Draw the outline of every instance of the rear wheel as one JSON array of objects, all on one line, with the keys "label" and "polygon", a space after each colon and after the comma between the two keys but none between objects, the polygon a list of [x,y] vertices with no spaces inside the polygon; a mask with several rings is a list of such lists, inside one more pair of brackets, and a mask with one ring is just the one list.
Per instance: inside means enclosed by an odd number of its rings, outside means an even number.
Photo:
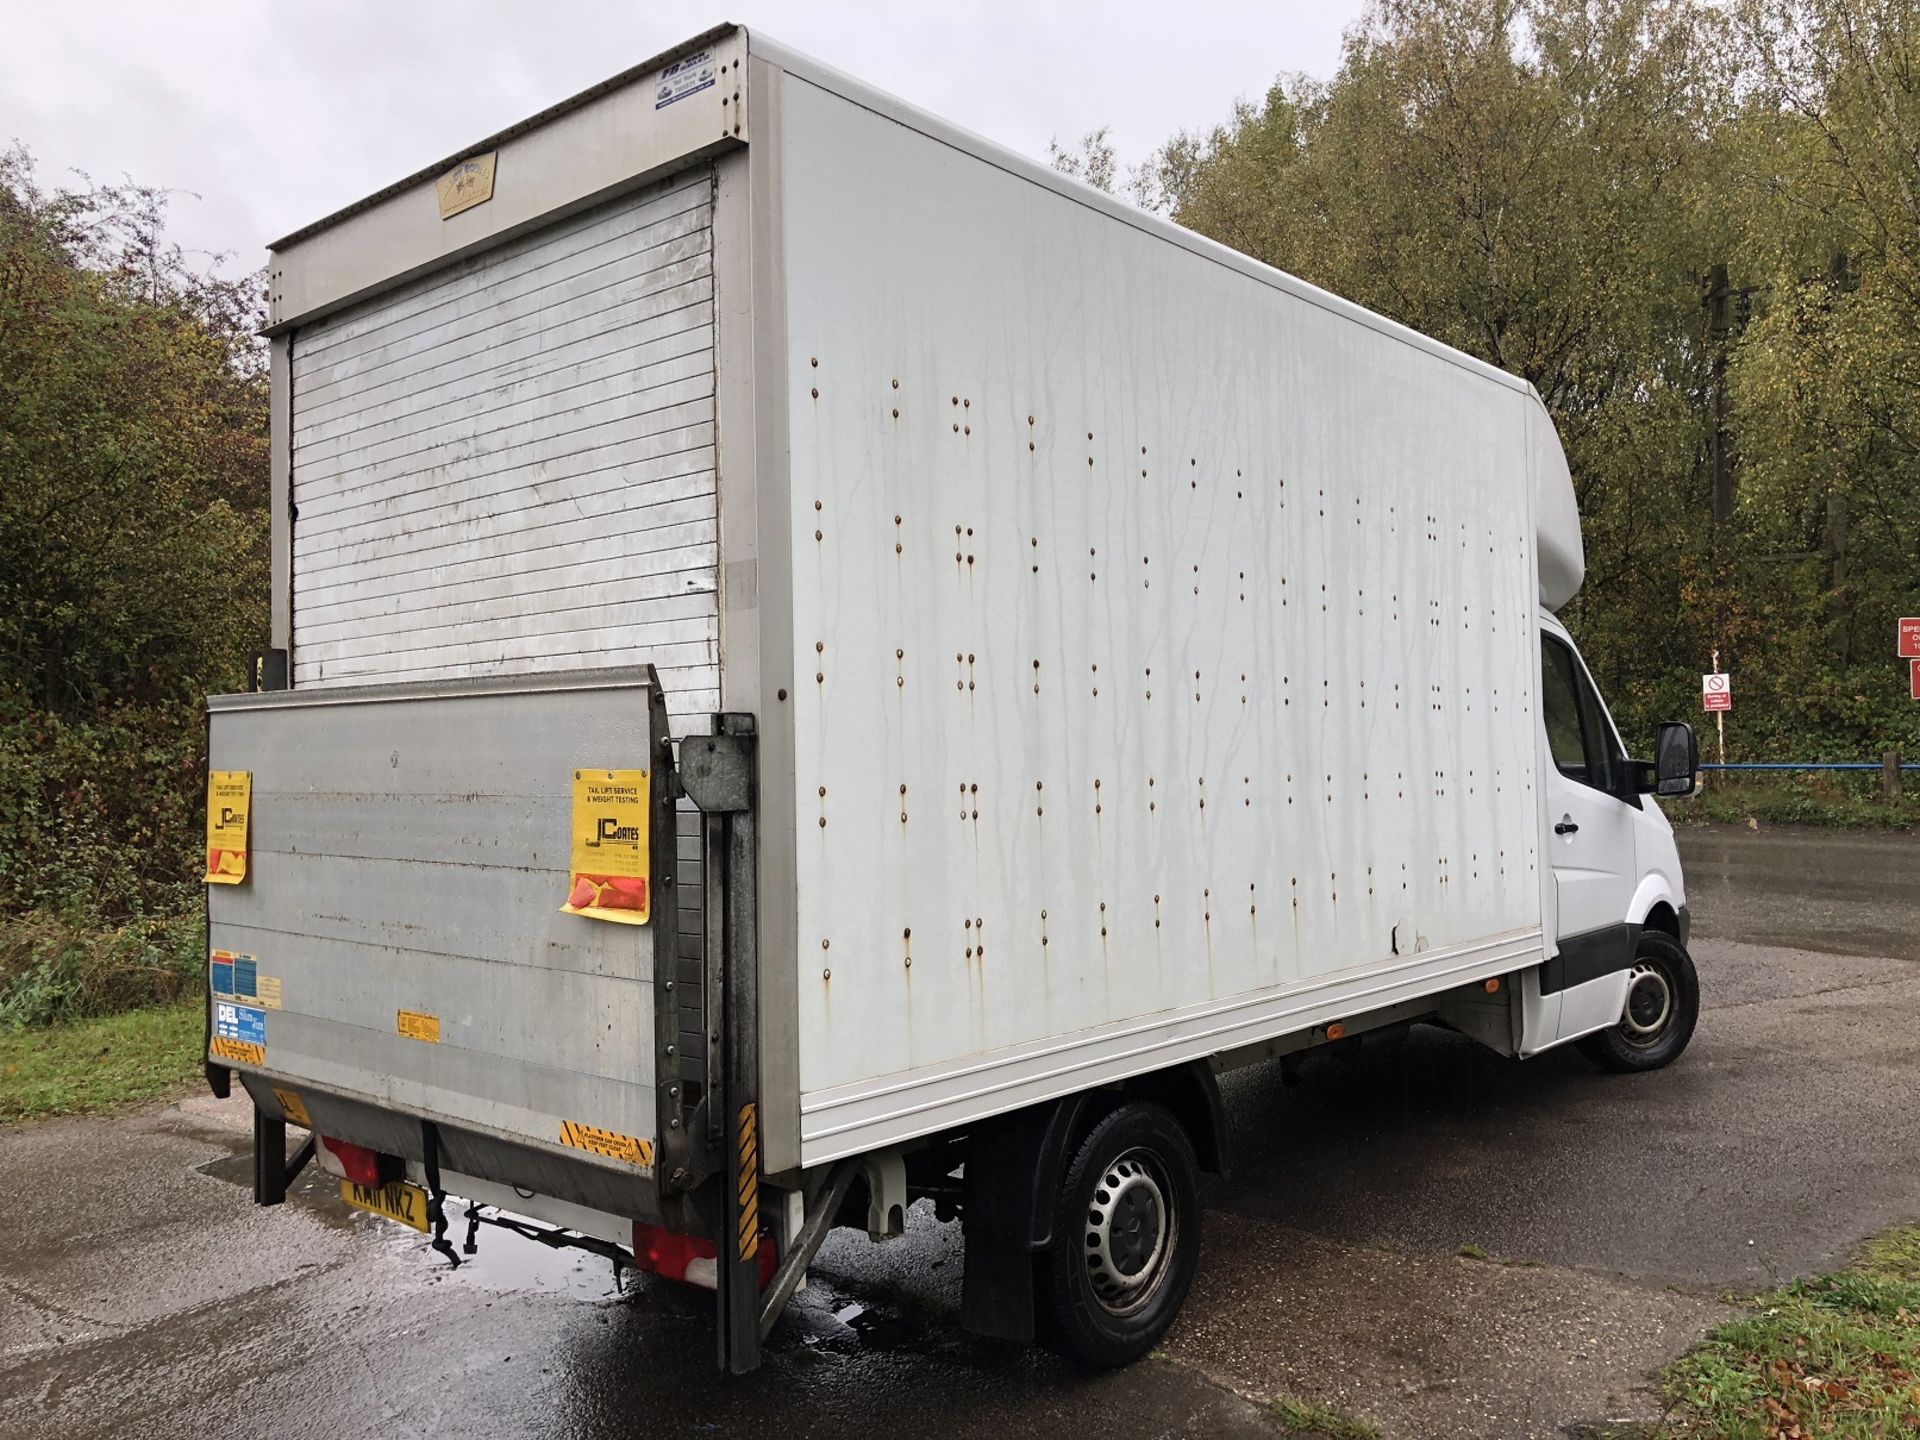
[{"label": "rear wheel", "polygon": [[1662,931],[1643,932],[1630,975],[1627,997],[1621,1021],[1611,1028],[1582,1038],[1575,1044],[1588,1059],[1605,1070],[1626,1073],[1658,1069],[1674,1061],[1687,1047],[1698,1019],[1699,989],[1695,968],[1683,945]]},{"label": "rear wheel", "polygon": [[1108,1113],[1088,1133],[1067,1167],[1055,1213],[1051,1246],[1036,1259],[1036,1296],[1040,1337],[1051,1349],[1097,1367],[1118,1367],[1149,1353],[1169,1328],[1190,1288],[1197,1263],[1199,1236],[1197,1164],[1192,1145],[1172,1112],[1157,1104],[1129,1102]]}]

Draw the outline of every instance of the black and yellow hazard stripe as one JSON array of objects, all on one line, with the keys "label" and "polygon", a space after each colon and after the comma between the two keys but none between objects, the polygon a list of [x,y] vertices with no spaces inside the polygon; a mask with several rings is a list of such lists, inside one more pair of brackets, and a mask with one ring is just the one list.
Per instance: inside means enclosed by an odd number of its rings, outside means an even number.
[{"label": "black and yellow hazard stripe", "polygon": [[563,1144],[642,1167],[653,1165],[653,1148],[651,1140],[572,1121],[562,1121],[560,1128],[560,1138]]},{"label": "black and yellow hazard stripe", "polygon": [[759,1232],[757,1111],[754,1103],[742,1105],[738,1113],[737,1134],[738,1169],[737,1174],[737,1200],[738,1253],[741,1261],[751,1261],[757,1252]]}]

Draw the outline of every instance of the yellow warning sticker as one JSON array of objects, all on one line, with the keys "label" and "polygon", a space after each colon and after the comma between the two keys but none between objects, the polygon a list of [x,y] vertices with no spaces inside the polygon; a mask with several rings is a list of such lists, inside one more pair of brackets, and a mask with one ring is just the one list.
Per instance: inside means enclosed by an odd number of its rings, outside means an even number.
[{"label": "yellow warning sticker", "polygon": [[207,856],[205,882],[221,884],[239,884],[246,878],[251,775],[245,771],[211,771],[208,778],[207,801]]},{"label": "yellow warning sticker", "polygon": [[428,1043],[440,1043],[440,1021],[437,1015],[400,1009],[397,1013],[396,1031],[403,1037]]},{"label": "yellow warning sticker", "polygon": [[738,1111],[738,1165],[736,1222],[739,1257],[744,1261],[752,1260],[758,1248],[760,1226],[758,1208],[758,1184],[759,1168],[756,1106],[750,1101]]},{"label": "yellow warning sticker", "polygon": [[650,775],[646,770],[580,770],[574,770],[572,802],[572,842],[568,897],[563,912],[624,924],[646,924],[650,915],[648,894]]},{"label": "yellow warning sticker", "polygon": [[653,1162],[653,1146],[650,1140],[575,1122],[561,1122],[560,1137],[564,1144],[638,1166],[651,1166]]},{"label": "yellow warning sticker", "polygon": [[281,980],[277,977],[256,976],[256,1000],[259,1005],[265,1008],[277,1009],[282,1008]]},{"label": "yellow warning sticker", "polygon": [[312,1129],[312,1123],[304,1104],[298,1095],[290,1090],[273,1087],[272,1092],[282,1107],[284,1118],[288,1121],[308,1129]]},{"label": "yellow warning sticker", "polygon": [[211,1058],[237,1064],[263,1066],[265,1062],[264,1045],[215,1035],[209,1042],[209,1054]]}]

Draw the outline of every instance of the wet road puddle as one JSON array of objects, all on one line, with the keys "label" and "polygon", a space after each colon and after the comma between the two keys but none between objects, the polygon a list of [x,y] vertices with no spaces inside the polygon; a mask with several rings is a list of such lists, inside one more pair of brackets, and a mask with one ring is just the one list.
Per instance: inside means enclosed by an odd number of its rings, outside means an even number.
[{"label": "wet road puddle", "polygon": [[[476,1287],[489,1291],[561,1295],[592,1304],[615,1302],[665,1314],[709,1313],[712,1300],[706,1291],[654,1279],[628,1268],[617,1278],[610,1260],[592,1253],[551,1247],[485,1224],[479,1226],[476,1254],[461,1254],[461,1266],[452,1269],[416,1231],[348,1207],[339,1197],[336,1179],[310,1164],[289,1188],[287,1201],[330,1228],[362,1236],[394,1265],[427,1268],[429,1283]],[[941,1313],[957,1305],[957,1294],[942,1297],[938,1274],[948,1264],[952,1237],[930,1219],[924,1203],[913,1211],[908,1239],[891,1243],[892,1256],[858,1252],[862,1242],[835,1237],[821,1253],[828,1270],[817,1265],[788,1308],[774,1345],[839,1355],[926,1347],[931,1335],[954,1329]],[[195,1167],[202,1174],[250,1191],[253,1181],[253,1155],[243,1142],[230,1153]],[[466,1234],[465,1201],[448,1197],[448,1238],[459,1250]],[[863,1277],[885,1292],[909,1291],[897,1305],[864,1290]],[[850,1261],[851,1275],[832,1274],[836,1255]],[[899,1283],[917,1273],[920,1287]]]},{"label": "wet road puddle", "polygon": [[[484,1224],[479,1227],[474,1255],[461,1249],[466,1233],[465,1200],[447,1197],[448,1238],[460,1252],[461,1264],[456,1270],[430,1249],[428,1239],[403,1226],[353,1209],[340,1200],[337,1180],[311,1164],[288,1189],[288,1201],[329,1227],[364,1235],[369,1243],[389,1251],[393,1263],[428,1266],[434,1282],[475,1286],[491,1290],[558,1294],[593,1303],[631,1298],[636,1288],[634,1271],[626,1270],[623,1281],[616,1281],[612,1264],[607,1258],[577,1250],[555,1248]],[[202,1174],[250,1190],[254,1179],[251,1151],[243,1150],[194,1167]]]}]

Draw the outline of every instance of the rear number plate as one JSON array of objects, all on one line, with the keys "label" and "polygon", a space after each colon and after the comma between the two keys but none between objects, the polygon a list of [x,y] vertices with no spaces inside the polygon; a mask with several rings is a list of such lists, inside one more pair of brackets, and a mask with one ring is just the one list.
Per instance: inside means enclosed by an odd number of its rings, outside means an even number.
[{"label": "rear number plate", "polygon": [[342,1198],[348,1205],[401,1223],[423,1233],[428,1229],[427,1217],[428,1195],[422,1188],[401,1182],[396,1182],[377,1187],[363,1186],[344,1180],[340,1183]]}]

